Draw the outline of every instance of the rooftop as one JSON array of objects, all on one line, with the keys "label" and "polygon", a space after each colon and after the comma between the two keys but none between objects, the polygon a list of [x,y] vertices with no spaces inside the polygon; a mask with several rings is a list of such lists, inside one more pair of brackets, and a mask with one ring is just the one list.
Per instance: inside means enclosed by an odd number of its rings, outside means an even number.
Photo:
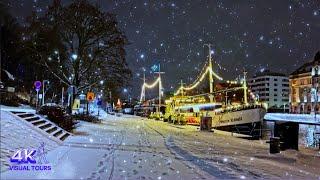
[{"label": "rooftop", "polygon": [[311,72],[313,66],[316,65],[320,65],[320,51],[318,51],[315,56],[313,61],[309,62],[308,62],[304,64],[292,73],[289,75],[293,76],[291,75],[295,75]]},{"label": "rooftop", "polygon": [[269,70],[265,70],[265,71],[257,73],[253,76],[253,78],[267,76],[277,76],[286,77],[286,75],[282,73],[272,72]]}]

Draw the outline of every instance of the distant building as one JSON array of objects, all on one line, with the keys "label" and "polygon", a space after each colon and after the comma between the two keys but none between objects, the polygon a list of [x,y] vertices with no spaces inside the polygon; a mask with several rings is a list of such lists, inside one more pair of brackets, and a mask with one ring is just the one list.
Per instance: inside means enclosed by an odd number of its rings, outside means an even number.
[{"label": "distant building", "polygon": [[248,79],[248,85],[251,91],[255,96],[258,100],[260,102],[266,103],[268,108],[280,108],[289,107],[289,78],[285,75],[284,74],[267,71],[263,71],[265,72],[258,73],[253,77]]},{"label": "distant building", "polygon": [[305,63],[290,75],[290,112],[295,113],[312,113],[316,112],[319,113],[320,108],[319,104],[320,100],[319,86],[320,66],[320,51],[316,53],[313,61]]}]

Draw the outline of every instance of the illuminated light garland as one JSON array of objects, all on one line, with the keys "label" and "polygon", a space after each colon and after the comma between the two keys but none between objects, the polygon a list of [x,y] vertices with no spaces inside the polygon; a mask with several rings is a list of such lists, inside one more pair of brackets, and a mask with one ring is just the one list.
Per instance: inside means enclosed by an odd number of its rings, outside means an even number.
[{"label": "illuminated light garland", "polygon": [[145,88],[152,89],[153,88],[159,83],[160,88],[161,86],[161,79],[162,78],[158,77],[155,82],[150,85],[146,83],[145,83],[142,85],[142,89],[140,97],[140,102],[142,102],[142,100],[145,95]]},{"label": "illuminated light garland", "polygon": [[189,91],[187,90],[191,90],[197,87],[202,81],[205,77],[208,72],[209,72],[209,68],[207,68],[205,72],[204,72],[200,78],[201,79],[199,79],[194,83],[192,83],[194,84],[188,87],[183,88],[183,89]]},{"label": "illuminated light garland", "polygon": [[223,78],[218,75],[214,72],[213,73],[212,69],[208,68],[215,77],[220,80],[223,80]]},{"label": "illuminated light garland", "polygon": [[144,87],[145,85],[145,87],[150,89],[155,87],[158,83],[159,81],[160,83],[160,78],[158,77],[156,81],[150,85],[149,85],[146,83],[143,84]]},{"label": "illuminated light garland", "polygon": [[220,80],[223,80],[223,78],[218,75],[214,72],[212,70],[210,67],[207,67],[205,71],[201,76],[202,77],[198,78],[197,79],[193,84],[188,87],[181,87],[177,90],[178,91],[174,93],[175,96],[179,94],[181,90],[185,90],[188,91],[193,89],[197,87],[203,80],[206,76],[208,72],[212,74],[215,77]]}]

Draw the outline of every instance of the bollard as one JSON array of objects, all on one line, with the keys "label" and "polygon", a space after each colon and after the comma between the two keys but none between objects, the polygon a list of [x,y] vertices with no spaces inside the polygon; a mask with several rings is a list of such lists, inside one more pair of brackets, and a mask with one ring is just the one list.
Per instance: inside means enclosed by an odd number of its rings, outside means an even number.
[{"label": "bollard", "polygon": [[269,150],[270,154],[279,153],[280,153],[280,138],[278,137],[271,137],[270,140],[270,148]]},{"label": "bollard", "polygon": [[200,122],[200,130],[204,130],[211,131],[212,125],[212,117],[201,117]]}]

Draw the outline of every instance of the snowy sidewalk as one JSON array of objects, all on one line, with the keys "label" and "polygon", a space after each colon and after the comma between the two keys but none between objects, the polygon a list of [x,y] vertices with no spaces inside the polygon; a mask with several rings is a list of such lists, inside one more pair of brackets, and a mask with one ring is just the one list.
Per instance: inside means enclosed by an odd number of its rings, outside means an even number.
[{"label": "snowy sidewalk", "polygon": [[45,150],[48,151],[58,147],[58,143],[55,142],[44,136],[44,135],[33,129],[24,122],[18,119],[10,113],[2,110],[1,111],[0,125],[1,129],[1,172],[7,170],[9,165],[9,160],[15,151],[19,149],[34,148],[36,149],[40,144],[41,142],[45,142]]},{"label": "snowy sidewalk", "polygon": [[43,172],[35,171],[7,171],[1,175],[1,179],[12,179],[16,178],[23,179],[35,179],[39,178],[52,179],[81,179],[85,178],[102,179],[194,179],[209,177],[206,173],[201,172],[188,166],[175,158],[166,147],[162,137],[146,128],[143,121],[139,121],[131,116],[123,116],[121,117],[114,117],[114,120],[107,120],[100,124],[94,124],[82,122],[75,135],[67,139],[63,145],[51,151],[47,155],[47,159],[52,167],[52,171]]},{"label": "snowy sidewalk", "polygon": [[278,154],[268,154],[268,145],[263,141],[252,141],[233,137],[224,132],[201,132],[194,126],[180,126],[128,115],[116,116],[107,115],[100,125],[82,121],[73,136],[67,139],[62,146],[58,146],[47,154],[47,159],[52,167],[51,171],[44,172],[30,171],[7,171],[1,175],[1,179],[9,178],[30,179],[44,178],[49,179],[169,179],[211,179],[232,178],[239,179],[243,178],[256,179],[319,179],[320,155],[319,151],[303,149],[299,151],[285,151]]}]

